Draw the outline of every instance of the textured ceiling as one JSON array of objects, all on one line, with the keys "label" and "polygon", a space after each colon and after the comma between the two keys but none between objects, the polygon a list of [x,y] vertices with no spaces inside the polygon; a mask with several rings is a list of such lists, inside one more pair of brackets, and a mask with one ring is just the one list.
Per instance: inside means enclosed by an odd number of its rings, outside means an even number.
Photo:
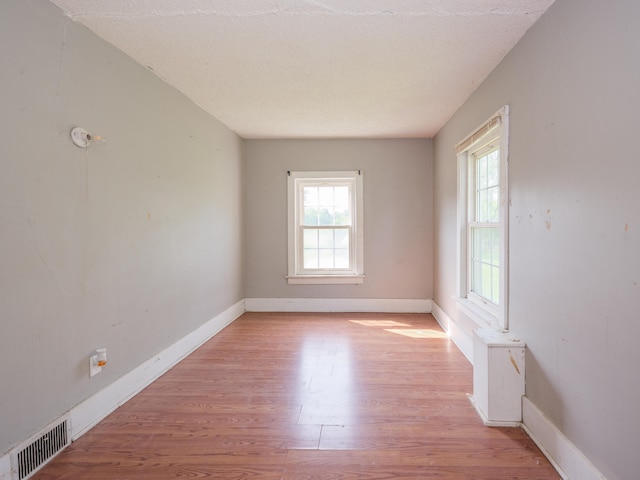
[{"label": "textured ceiling", "polygon": [[385,138],[432,137],[462,104],[554,0],[95,0],[50,0],[74,20],[81,23],[149,69],[244,138],[380,137]]}]

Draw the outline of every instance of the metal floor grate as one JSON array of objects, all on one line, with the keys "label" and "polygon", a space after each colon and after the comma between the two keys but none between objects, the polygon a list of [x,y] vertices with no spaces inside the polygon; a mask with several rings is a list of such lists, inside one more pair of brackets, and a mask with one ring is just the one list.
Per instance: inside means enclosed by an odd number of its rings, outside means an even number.
[{"label": "metal floor grate", "polygon": [[43,433],[36,437],[29,443],[15,453],[13,472],[16,480],[25,480],[70,443],[69,432],[68,419],[64,419],[59,423],[48,429]]}]

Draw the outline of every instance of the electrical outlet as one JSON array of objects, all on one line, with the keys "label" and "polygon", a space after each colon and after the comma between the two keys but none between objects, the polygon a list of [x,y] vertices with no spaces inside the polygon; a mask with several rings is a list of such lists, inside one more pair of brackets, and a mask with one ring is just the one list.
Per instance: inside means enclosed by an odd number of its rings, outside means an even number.
[{"label": "electrical outlet", "polygon": [[98,354],[90,356],[89,361],[90,366],[89,367],[89,373],[90,377],[92,377],[98,373],[100,373],[102,369],[102,367],[98,365]]}]

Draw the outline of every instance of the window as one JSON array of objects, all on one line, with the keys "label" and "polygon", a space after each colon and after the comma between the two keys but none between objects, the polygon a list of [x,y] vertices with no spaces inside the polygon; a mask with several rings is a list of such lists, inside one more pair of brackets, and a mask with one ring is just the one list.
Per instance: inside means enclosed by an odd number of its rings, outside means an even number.
[{"label": "window", "polygon": [[288,282],[292,284],[363,284],[362,190],[362,172],[289,172],[288,182],[289,252]]},{"label": "window", "polygon": [[458,191],[459,255],[458,269],[459,273],[459,307],[474,319],[480,319],[502,330],[508,329],[507,308],[507,264],[508,178],[507,174],[508,144],[508,108],[506,105],[473,133],[457,145],[459,187]]}]

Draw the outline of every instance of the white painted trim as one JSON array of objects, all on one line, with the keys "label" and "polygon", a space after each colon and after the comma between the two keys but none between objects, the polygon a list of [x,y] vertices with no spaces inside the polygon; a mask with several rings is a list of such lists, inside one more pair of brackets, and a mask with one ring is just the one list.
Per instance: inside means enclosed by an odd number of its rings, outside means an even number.
[{"label": "white painted trim", "polygon": [[473,364],[473,339],[472,334],[466,332],[442,310],[436,302],[432,300],[432,314],[443,329],[471,364]]},{"label": "white painted trim", "polygon": [[134,396],[212,337],[244,313],[244,299],[226,310],[164,350],[143,363],[111,384],[70,410],[71,426],[71,437],[74,441],[94,426],[114,410]]},{"label": "white painted trim", "polygon": [[12,480],[11,471],[11,456],[9,452],[4,455],[0,456],[0,480]]},{"label": "white painted trim", "polygon": [[301,275],[297,276],[287,276],[287,280],[288,284],[309,285],[328,285],[339,284],[360,285],[364,284],[364,275]]},{"label": "white painted trim", "polygon": [[500,323],[498,317],[494,315],[488,310],[481,307],[477,302],[473,301],[468,298],[456,297],[456,305],[458,310],[476,323],[479,327],[488,326],[497,332],[505,332],[506,330]]},{"label": "white painted trim", "polygon": [[484,413],[475,400],[474,395],[468,395],[469,400],[475,409],[477,413],[485,425],[491,427],[521,427],[523,422],[515,421],[505,421],[489,420]]},{"label": "white painted trim", "polygon": [[331,299],[319,298],[315,299],[305,298],[246,298],[245,303],[246,311],[259,312],[374,312],[397,313],[431,313],[432,303],[430,299]]},{"label": "white painted trim", "polygon": [[608,480],[587,458],[542,412],[531,400],[523,396],[523,428],[536,444],[558,472],[566,480]]}]

